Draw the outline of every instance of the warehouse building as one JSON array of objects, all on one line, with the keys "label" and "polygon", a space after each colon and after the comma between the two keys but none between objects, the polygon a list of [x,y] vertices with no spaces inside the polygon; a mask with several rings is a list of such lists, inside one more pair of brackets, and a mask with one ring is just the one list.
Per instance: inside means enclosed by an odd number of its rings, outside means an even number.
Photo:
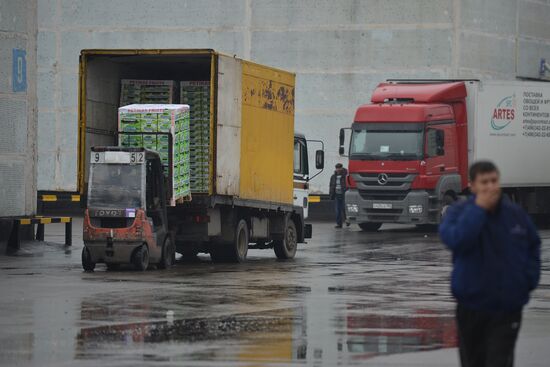
[{"label": "warehouse building", "polygon": [[[0,218],[32,214],[36,208],[36,120],[36,34],[37,30],[36,11],[36,1],[0,1],[0,8],[0,172]],[[6,223],[0,222],[0,239],[5,231]]]},{"label": "warehouse building", "polygon": [[[550,2],[535,0],[309,0],[177,0],[95,0],[38,0],[36,5],[37,39],[36,79],[38,107],[37,186],[40,191],[77,191],[78,88],[79,54],[82,49],[121,48],[134,49],[189,48],[208,48],[295,72],[297,76],[296,101],[296,129],[311,139],[324,140],[326,149],[327,170],[312,181],[312,189],[326,194],[332,166],[339,161],[337,141],[338,130],[351,124],[356,107],[369,101],[372,90],[381,81],[392,78],[548,79],[550,75],[541,71],[541,59],[550,60]],[[2,2],[2,20],[5,13],[24,1]],[[10,52],[13,47],[8,45],[4,52]]]}]

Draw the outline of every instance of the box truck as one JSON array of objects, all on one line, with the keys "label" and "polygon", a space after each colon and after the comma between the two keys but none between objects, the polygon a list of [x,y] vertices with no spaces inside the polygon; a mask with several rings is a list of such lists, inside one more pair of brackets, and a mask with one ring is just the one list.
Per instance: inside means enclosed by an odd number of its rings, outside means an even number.
[{"label": "box truck", "polygon": [[[346,194],[346,208],[349,219],[366,231],[379,229],[382,223],[438,224],[446,206],[468,192],[468,166],[476,160],[491,160],[500,168],[503,191],[535,217],[550,213],[550,83],[519,81],[420,81],[394,80],[379,85],[372,95],[371,103],[358,107],[351,129],[349,149],[349,190]],[[340,130],[340,154],[345,155],[346,130]]]},{"label": "box truck", "polygon": [[[124,258],[131,257],[138,268],[143,268],[144,252],[149,251],[148,257],[151,263],[163,264],[173,250],[185,255],[195,255],[200,252],[209,253],[214,261],[244,262],[249,248],[274,248],[277,257],[286,259],[294,257],[297,245],[311,236],[311,226],[305,224],[308,202],[302,191],[307,190],[309,175],[307,142],[304,136],[294,133],[294,74],[209,50],[83,50],[80,57],[79,117],[80,121],[79,186],[82,193],[88,192],[88,209],[85,217],[83,264],[89,271],[98,261],[116,266],[121,260],[117,252],[124,252]],[[209,136],[197,157],[205,160],[199,171],[191,172],[189,181],[202,180],[188,200],[173,202],[153,199],[166,197],[166,185],[152,176],[147,180],[148,172],[158,172],[157,155],[163,153],[140,147],[118,147],[117,114],[120,98],[121,80],[184,80],[186,89],[191,81],[209,82],[208,98],[201,97],[201,109],[207,104],[206,129],[203,116],[200,124],[193,127],[193,99],[189,103],[191,114],[190,135],[198,128]],[[106,177],[119,177],[122,171],[131,171],[134,181],[123,175],[119,184],[131,186],[137,195],[131,200],[110,200],[94,204],[94,191],[105,182],[90,182],[90,171],[103,170]],[[317,169],[323,169],[323,150],[317,150],[315,159]],[[99,250],[91,249],[99,244]],[[162,249],[166,242],[168,250]]]}]

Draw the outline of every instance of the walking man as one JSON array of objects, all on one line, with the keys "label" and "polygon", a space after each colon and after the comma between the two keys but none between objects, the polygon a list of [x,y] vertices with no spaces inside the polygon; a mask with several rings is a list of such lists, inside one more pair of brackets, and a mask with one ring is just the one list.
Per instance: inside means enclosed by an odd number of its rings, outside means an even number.
[{"label": "walking man", "polygon": [[535,227],[526,213],[501,193],[499,171],[493,163],[481,160],[471,166],[469,172],[470,186],[473,196],[466,201],[449,208],[440,226],[439,232],[442,240],[453,253],[452,292],[457,301],[456,317],[461,365],[465,367],[513,367],[515,345],[521,322],[523,306],[529,301],[529,294],[538,285],[540,273],[540,240]]},{"label": "walking man", "polygon": [[335,200],[336,220],[336,228],[342,228],[342,224],[345,219],[346,225],[349,226],[349,222],[346,220],[345,205],[345,193],[347,190],[347,182],[346,184],[347,171],[341,163],[335,164],[335,171],[330,180],[330,184],[329,191],[331,200]]}]

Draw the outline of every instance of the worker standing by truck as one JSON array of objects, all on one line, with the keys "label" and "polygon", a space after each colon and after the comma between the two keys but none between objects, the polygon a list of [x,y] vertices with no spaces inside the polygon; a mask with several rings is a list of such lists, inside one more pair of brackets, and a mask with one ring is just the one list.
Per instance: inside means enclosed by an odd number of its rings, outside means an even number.
[{"label": "worker standing by truck", "polygon": [[335,201],[336,221],[336,228],[342,228],[342,224],[345,219],[345,221],[347,226],[349,226],[349,222],[347,220],[345,212],[345,193],[347,190],[347,185],[346,181],[347,177],[347,171],[340,162],[335,165],[335,171],[330,180],[330,186],[329,190],[330,194],[330,198]]},{"label": "worker standing by truck", "polygon": [[522,309],[529,299],[529,293],[535,289],[539,281],[540,273],[540,240],[535,227],[526,213],[501,193],[499,171],[493,163],[481,160],[470,167],[469,174],[471,191],[473,195],[469,200],[449,208],[441,223],[439,232],[443,241],[453,253],[452,292],[458,303],[456,313],[461,364],[467,367],[495,366],[502,367],[513,366],[515,344],[521,323]]}]

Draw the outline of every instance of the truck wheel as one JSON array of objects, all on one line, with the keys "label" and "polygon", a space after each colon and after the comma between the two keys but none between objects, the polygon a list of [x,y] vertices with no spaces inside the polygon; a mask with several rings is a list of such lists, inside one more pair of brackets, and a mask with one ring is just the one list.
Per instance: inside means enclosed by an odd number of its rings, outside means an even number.
[{"label": "truck wheel", "polygon": [[148,268],[149,264],[149,251],[147,245],[143,245],[137,249],[133,254],[132,258],[132,262],[136,269],[140,271],[144,271]]},{"label": "truck wheel", "polygon": [[379,230],[382,225],[382,223],[370,222],[363,222],[365,223],[360,223],[358,224],[362,231],[369,232],[374,232]]},{"label": "truck wheel", "polygon": [[245,261],[247,256],[248,249],[249,243],[249,231],[247,223],[244,219],[241,219],[236,226],[235,235],[234,241],[228,249],[227,255],[228,255],[227,259],[231,262],[240,263]]},{"label": "truck wheel", "polygon": [[162,255],[161,260],[158,266],[162,269],[166,269],[171,268],[175,261],[175,250],[171,240],[170,237],[167,237],[164,243],[162,250]]},{"label": "truck wheel", "polygon": [[294,258],[296,253],[297,247],[297,232],[295,224],[291,219],[288,219],[285,228],[284,239],[280,240],[274,240],[273,243],[274,247],[274,251],[278,259],[290,259]]},{"label": "truck wheel", "polygon": [[89,251],[86,247],[83,247],[81,259],[82,261],[82,266],[85,272],[93,272],[95,268],[96,264],[97,263],[92,262],[91,257],[91,255]]}]

